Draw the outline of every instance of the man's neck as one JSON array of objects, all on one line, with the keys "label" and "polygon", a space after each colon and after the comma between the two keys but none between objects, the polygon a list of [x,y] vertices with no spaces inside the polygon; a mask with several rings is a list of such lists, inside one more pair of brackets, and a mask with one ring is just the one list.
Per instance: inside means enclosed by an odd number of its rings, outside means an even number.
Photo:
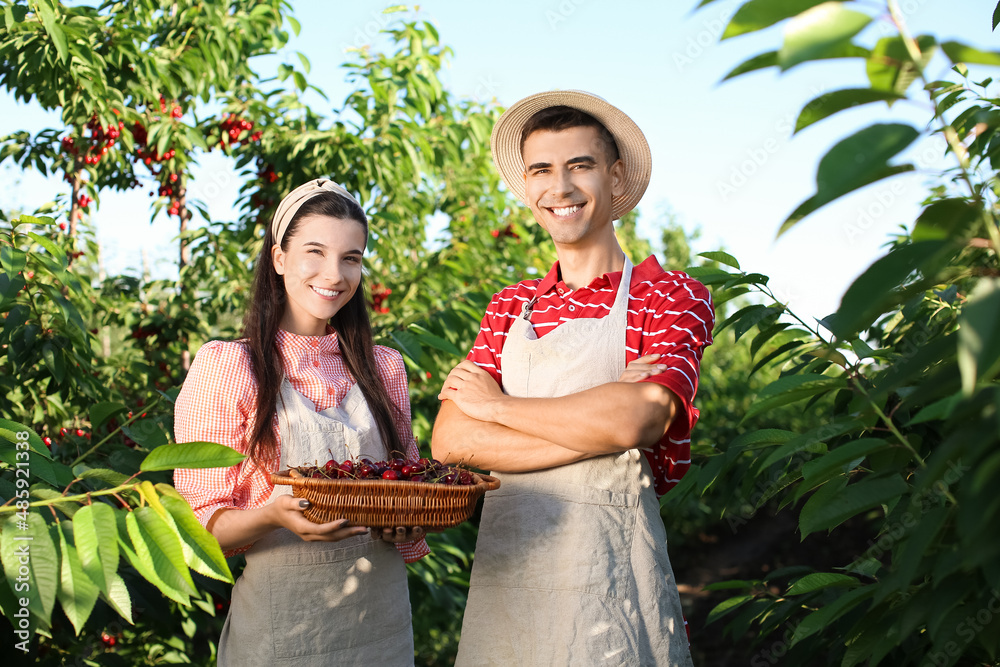
[{"label": "man's neck", "polygon": [[586,249],[557,248],[557,255],[559,260],[560,278],[570,289],[575,290],[590,284],[594,279],[604,274],[623,270],[625,257],[624,253],[616,241],[613,245],[606,244],[599,247],[593,247]]}]

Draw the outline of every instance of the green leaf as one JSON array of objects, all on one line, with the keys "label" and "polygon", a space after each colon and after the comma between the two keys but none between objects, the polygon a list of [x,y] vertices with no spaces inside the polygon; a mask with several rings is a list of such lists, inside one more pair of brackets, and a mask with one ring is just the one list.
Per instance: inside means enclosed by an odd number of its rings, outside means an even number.
[{"label": "green leaf", "polygon": [[305,77],[303,74],[297,71],[293,71],[292,73],[296,87],[301,91],[305,91],[307,84]]},{"label": "green leaf", "polygon": [[99,468],[86,468],[85,464],[81,464],[74,468],[74,472],[79,479],[95,479],[103,482],[111,486],[117,486],[125,483],[130,477],[111,469]]},{"label": "green leaf", "polygon": [[940,44],[942,49],[953,64],[980,64],[994,66],[1000,66],[1000,52],[990,51],[983,51],[955,41],[951,41]]},{"label": "green leaf", "polygon": [[196,589],[185,561],[183,549],[179,537],[172,527],[150,507],[140,507],[127,514],[126,521],[127,530],[137,557],[147,568],[155,573],[161,582],[171,589],[187,596],[196,594]]},{"label": "green leaf", "polygon": [[822,572],[807,575],[795,581],[789,588],[786,595],[800,595],[826,589],[832,587],[845,587],[852,588],[857,587],[860,583],[856,578],[848,575]]},{"label": "green leaf", "polygon": [[778,55],[777,51],[769,51],[753,57],[745,61],[733,69],[724,76],[722,80],[725,81],[750,72],[778,65]]},{"label": "green leaf", "polygon": [[968,397],[973,394],[978,383],[990,383],[1000,372],[1000,279],[987,279],[983,278],[971,292],[959,318],[958,339],[958,364],[961,372],[963,393]]},{"label": "green leaf", "polygon": [[817,191],[812,197],[801,204],[784,222],[779,231],[779,236],[808,215],[845,194],[872,183],[897,174],[914,170],[912,165],[889,166],[887,161],[910,145],[919,135],[918,131],[909,125],[897,124],[874,124],[839,142],[821,159],[816,175]]},{"label": "green leaf", "polygon": [[800,514],[799,524],[803,539],[813,532],[832,529],[848,519],[902,496],[909,488],[906,482],[897,474],[888,477],[874,478],[867,478],[838,490],[832,497],[827,498],[815,493],[806,503]]},{"label": "green leaf", "polygon": [[58,598],[65,614],[70,620],[78,637],[98,598],[99,589],[89,578],[84,571],[75,546],[66,537],[67,530],[74,524],[64,522],[55,526],[59,539],[61,556],[60,582]]},{"label": "green leaf", "polygon": [[44,26],[46,32],[52,40],[56,48],[58,54],[59,60],[65,63],[68,57],[68,52],[66,38],[63,30],[56,18],[50,6],[45,2],[37,2],[35,6]]},{"label": "green leaf", "polygon": [[710,251],[700,253],[696,256],[701,257],[729,266],[738,270],[741,270],[738,260],[730,254],[723,251]]},{"label": "green leaf", "polygon": [[751,375],[755,373],[761,368],[782,356],[799,348],[806,344],[807,342],[795,339],[784,343],[767,354],[755,363],[750,373]]},{"label": "green leaf", "polygon": [[924,407],[911,419],[906,423],[906,427],[929,421],[941,420],[948,419],[962,399],[962,392],[956,393],[942,398]]},{"label": "green leaf", "polygon": [[992,20],[992,28],[994,31],[999,23],[1000,25],[1000,3],[999,1],[994,10]]},{"label": "green leaf", "polygon": [[55,379],[57,383],[62,383],[64,378],[65,368],[62,355],[60,354],[57,356],[55,347],[49,340],[42,345],[42,356],[46,366],[51,374]]},{"label": "green leaf", "polygon": [[761,391],[742,419],[741,423],[759,414],[815,395],[824,393],[845,387],[848,382],[843,378],[837,378],[818,375],[809,375],[803,376],[791,375],[779,379],[771,383]]},{"label": "green leaf", "polygon": [[[820,443],[825,443],[834,438],[850,432],[863,426],[863,422],[858,419],[848,417],[844,418],[833,419],[827,423],[822,424],[784,443],[759,463],[760,469],[765,469],[780,460],[801,451],[806,450]],[[802,377],[800,376],[787,376],[791,377]],[[831,454],[826,454],[823,458]]]},{"label": "green leaf", "polygon": [[423,367],[423,363],[424,353],[419,341],[415,335],[407,331],[392,331],[390,336],[398,350],[412,361],[419,368]]},{"label": "green leaf", "polygon": [[296,54],[299,59],[306,74],[309,74],[311,71],[311,65],[310,61],[304,53],[296,51]]},{"label": "green leaf", "polygon": [[17,437],[17,433],[27,433],[28,437],[27,441],[31,450],[51,460],[51,454],[36,432],[23,424],[6,419],[0,418],[0,437],[15,446],[24,440]]},{"label": "green leaf", "polygon": [[827,628],[835,621],[860,603],[874,594],[876,586],[865,586],[848,592],[841,596],[835,601],[806,616],[795,628],[792,638],[792,646],[819,631]]},{"label": "green leaf", "polygon": [[99,429],[112,417],[120,413],[129,411],[126,405],[116,402],[101,402],[92,406],[89,412],[92,430],[95,432]]},{"label": "green leaf", "polygon": [[133,624],[131,598],[123,579],[116,573],[114,573],[111,580],[108,593],[101,592],[101,597],[125,619],[128,623]]},{"label": "green leaf", "polygon": [[891,103],[901,99],[906,99],[905,96],[891,91],[879,90],[871,88],[853,88],[835,91],[818,96],[811,101],[802,109],[796,122],[793,134],[798,132],[808,126],[841,111],[880,101]]},{"label": "green leaf", "polygon": [[233,584],[233,579],[217,539],[203,527],[194,515],[190,506],[182,499],[163,494],[160,501],[173,520],[182,543],[186,563],[192,569],[200,574]]},{"label": "green leaf", "polygon": [[783,44],[778,53],[778,64],[783,71],[806,61],[825,58],[833,50],[840,48],[872,21],[871,17],[866,14],[845,8],[841,2],[833,1],[824,3],[803,12],[791,20],[785,27]]},{"label": "green leaf", "polygon": [[826,324],[840,339],[849,339],[868,327],[890,307],[898,302],[896,296],[900,289],[913,274],[924,267],[930,266],[942,256],[951,246],[948,241],[922,241],[896,247],[865,270],[851,285],[845,293],[837,311]]},{"label": "green leaf", "polygon": [[722,40],[760,30],[796,15],[821,3],[824,0],[750,0],[742,5],[735,13],[721,36]]},{"label": "green leaf", "polygon": [[754,595],[743,595],[727,599],[717,605],[709,613],[706,620],[706,624],[710,624],[720,619],[746,603],[747,602],[754,599]]},{"label": "green leaf", "polygon": [[209,468],[230,467],[241,463],[246,457],[230,447],[211,442],[193,442],[187,443],[161,445],[150,452],[140,465],[140,471],[151,471],[172,470],[178,468]]},{"label": "green leaf", "polygon": [[804,482],[808,485],[814,480],[821,479],[834,471],[841,471],[847,466],[852,464],[852,468],[865,457],[873,453],[890,449],[891,447],[885,440],[877,438],[863,438],[840,446],[819,457],[804,464],[802,469]]},{"label": "green leaf", "polygon": [[[47,626],[49,625],[59,584],[59,556],[46,523],[36,511],[29,511],[24,525],[15,515],[8,518],[0,535],[0,557],[8,584],[16,596],[28,598],[28,609]],[[28,568],[28,576],[22,576],[19,571],[25,564]]]},{"label": "green leaf", "polygon": [[407,329],[414,334],[421,344],[439,350],[456,357],[463,357],[462,352],[452,343],[434,334],[417,324],[411,324]]},{"label": "green leaf", "polygon": [[915,41],[920,52],[919,62],[914,63],[903,39],[899,36],[882,38],[878,41],[869,58],[866,59],[866,72],[872,88],[903,95],[919,74],[930,62],[936,51],[936,40],[933,36],[923,35],[917,37]]},{"label": "green leaf", "polygon": [[762,582],[755,580],[727,580],[729,581],[716,582],[704,586],[702,590],[711,591],[737,589],[748,589],[756,586],[760,586]]},{"label": "green leaf", "polygon": [[742,433],[730,442],[729,449],[757,449],[782,444],[798,436],[795,432],[781,429],[767,428]]},{"label": "green leaf", "polygon": [[99,502],[81,507],[73,516],[74,538],[77,553],[83,570],[91,581],[102,591],[106,593],[110,592],[110,585],[117,568],[119,557],[115,512],[109,505]]}]

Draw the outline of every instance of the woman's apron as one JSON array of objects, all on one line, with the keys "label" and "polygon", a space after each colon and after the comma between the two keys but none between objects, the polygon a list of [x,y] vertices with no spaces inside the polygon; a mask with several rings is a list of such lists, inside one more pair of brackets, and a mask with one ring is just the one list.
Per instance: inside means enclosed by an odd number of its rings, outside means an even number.
[{"label": "woman's apron", "polygon": [[[648,463],[641,450],[633,449],[547,470],[521,474],[491,473],[503,481],[498,490],[486,493],[456,665],[535,665],[544,667],[570,665],[691,665],[681,606],[666,548],[666,537]],[[532,303],[528,303],[508,333],[503,350],[503,388],[508,395],[520,397],[559,397],[618,380],[625,368],[625,337],[632,264],[626,259],[621,283],[612,309],[604,318],[568,320],[539,340],[528,320]]]},{"label": "woman's apron", "polygon": [[[218,664],[222,667],[280,665],[313,666],[346,665],[413,665],[414,653],[405,563],[394,546],[365,534],[336,542],[306,542],[287,529],[278,528],[256,542],[246,555],[246,566],[233,591],[231,607],[220,640]],[[317,413],[314,404],[292,388],[286,377],[282,382],[278,414],[281,439],[280,468],[322,464],[331,458],[339,460],[367,457],[380,461],[387,453],[359,385],[353,387],[339,406]],[[291,494],[291,486],[276,486],[267,502],[272,502],[279,494]]]}]

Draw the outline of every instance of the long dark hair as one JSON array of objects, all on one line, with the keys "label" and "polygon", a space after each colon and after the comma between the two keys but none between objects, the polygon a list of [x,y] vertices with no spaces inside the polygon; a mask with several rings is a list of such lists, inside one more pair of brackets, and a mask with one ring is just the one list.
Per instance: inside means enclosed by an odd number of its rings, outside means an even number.
[{"label": "long dark hair", "polygon": [[[242,335],[249,349],[253,374],[257,383],[256,417],[249,440],[248,456],[258,464],[276,458],[279,452],[273,426],[283,373],[282,363],[277,344],[277,336],[288,301],[282,277],[277,274],[272,260],[273,232],[268,224],[262,250],[257,261],[251,303],[244,317]],[[402,456],[403,446],[395,426],[401,415],[400,409],[391,399],[379,376],[374,356],[372,331],[365,298],[364,276],[351,299],[329,321],[338,335],[340,350],[349,372],[361,389],[375,420],[383,442],[394,456]],[[302,204],[291,220],[282,238],[281,248],[286,251],[301,219],[313,215],[354,220],[364,228],[367,239],[368,221],[360,205],[352,199],[333,192],[321,192]]]}]

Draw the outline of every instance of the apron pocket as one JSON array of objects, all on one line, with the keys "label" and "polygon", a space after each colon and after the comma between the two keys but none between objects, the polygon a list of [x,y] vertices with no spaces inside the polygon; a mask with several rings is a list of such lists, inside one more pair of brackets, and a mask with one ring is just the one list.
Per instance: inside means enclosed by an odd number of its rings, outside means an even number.
[{"label": "apron pocket", "polygon": [[631,594],[630,557],[639,496],[570,485],[558,485],[549,492],[543,492],[536,487],[529,490],[501,489],[487,496],[476,549],[476,565],[473,585],[560,591],[572,591],[608,598],[626,599]]},{"label": "apron pocket", "polygon": [[394,546],[373,541],[360,557],[357,548],[334,549],[311,558],[312,564],[296,563],[270,565],[270,617],[273,630],[275,657],[288,658],[327,654],[346,649],[357,649],[395,635],[408,636],[411,620],[405,565]]}]

